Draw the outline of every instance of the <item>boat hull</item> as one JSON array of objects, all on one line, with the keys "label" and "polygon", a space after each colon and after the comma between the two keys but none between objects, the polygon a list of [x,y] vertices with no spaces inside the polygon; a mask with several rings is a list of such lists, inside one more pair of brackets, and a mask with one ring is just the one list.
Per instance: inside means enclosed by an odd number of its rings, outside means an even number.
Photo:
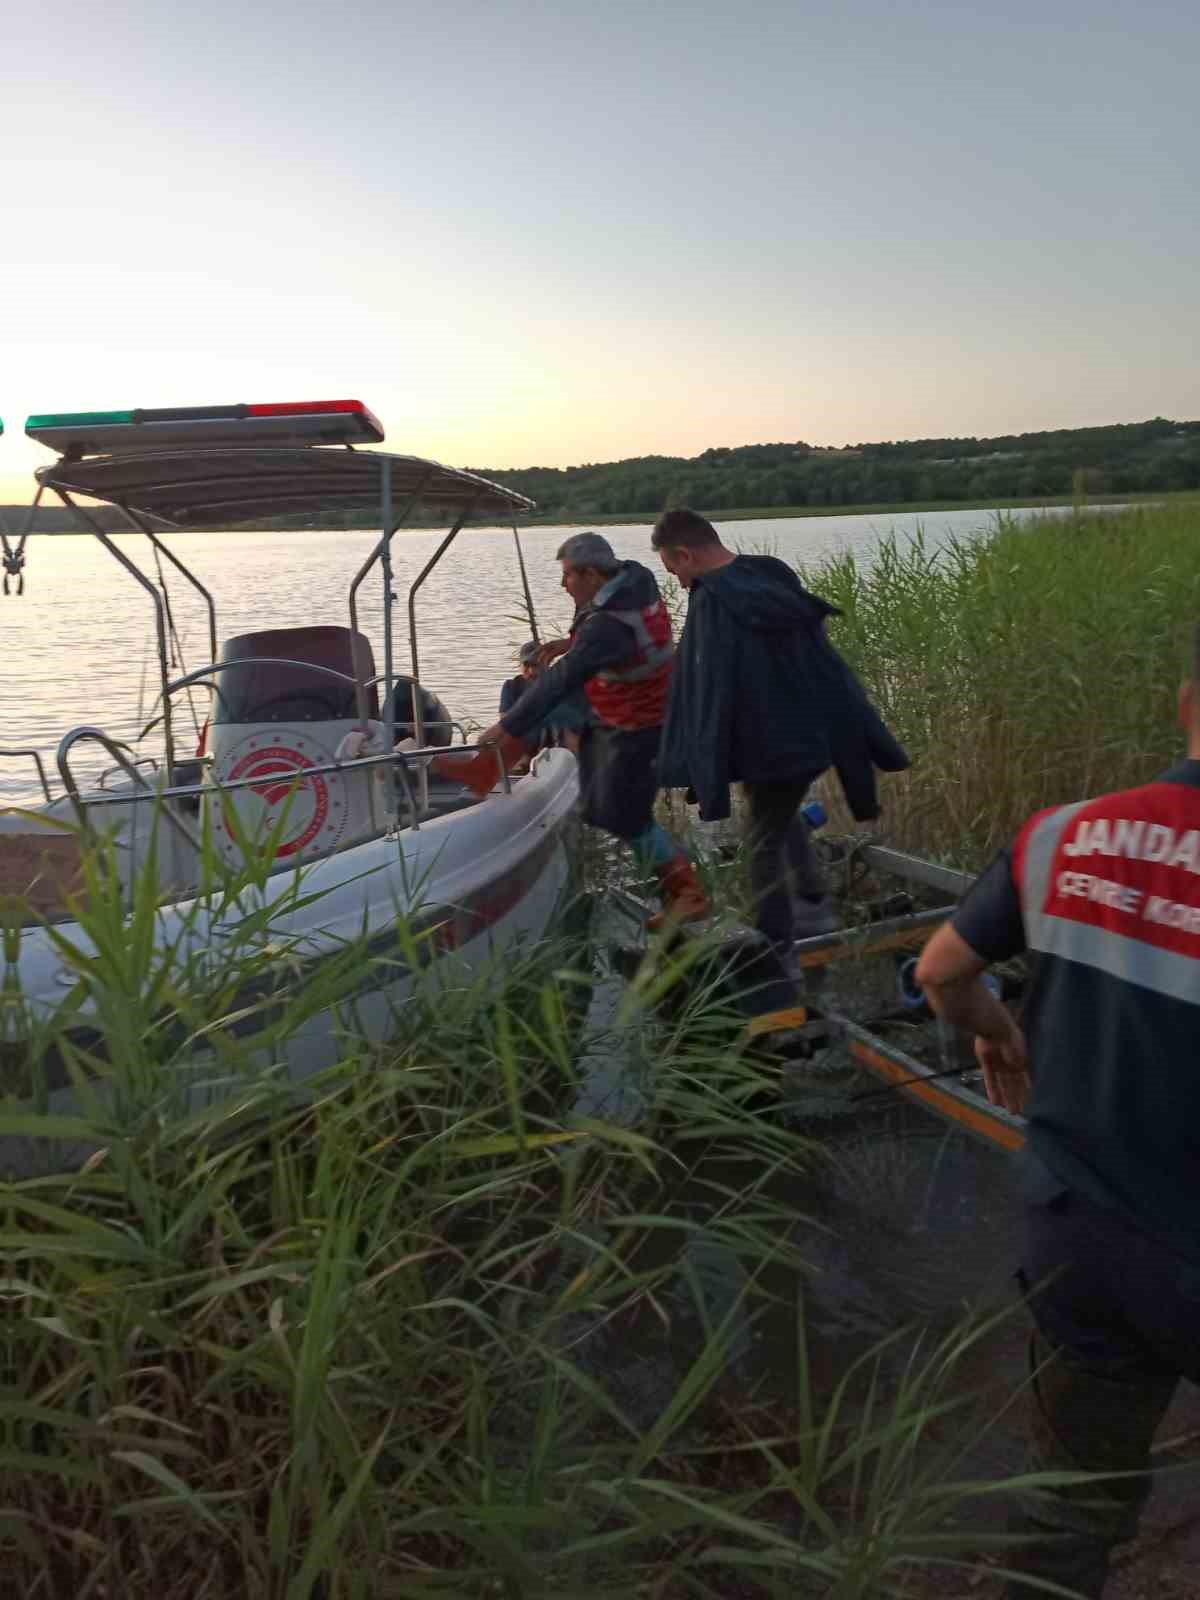
[{"label": "boat hull", "polygon": [[[578,771],[568,751],[543,752],[530,775],[468,808],[341,851],[294,873],[274,876],[218,911],[195,899],[163,907],[158,919],[153,960],[174,949],[181,966],[198,961],[220,966],[224,949],[235,949],[239,969],[261,967],[259,989],[279,983],[281,963],[292,986],[315,980],[338,963],[344,979],[352,950],[357,970],[329,1007],[315,1010],[285,1036],[271,1032],[272,1012],[251,994],[234,999],[228,1032],[238,1036],[238,1069],[233,1075],[202,1040],[173,1054],[163,1097],[179,1113],[238,1099],[264,1072],[289,1086],[300,1084],[344,1056],[349,1042],[377,1044],[391,1036],[417,985],[465,984],[545,937],[576,889]],[[10,1036],[0,1055],[0,1086],[20,1131],[6,1131],[0,1112],[0,1177],[67,1168],[96,1148],[96,1141],[66,1140],[37,1133],[37,1120],[79,1116],[83,1108],[66,1049],[29,1047],[40,1030],[59,1034],[106,1066],[89,1086],[107,1108],[120,1103],[120,1061],[111,1061],[97,1008],[85,999],[66,1026],[63,1009],[92,948],[79,923],[26,929],[8,993],[17,993],[27,1036],[25,1048]]]}]

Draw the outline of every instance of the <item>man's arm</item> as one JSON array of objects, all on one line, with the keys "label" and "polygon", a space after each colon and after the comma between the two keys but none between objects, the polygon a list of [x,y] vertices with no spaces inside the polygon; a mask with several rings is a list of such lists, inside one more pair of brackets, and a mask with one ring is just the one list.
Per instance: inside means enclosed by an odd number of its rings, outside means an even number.
[{"label": "man's arm", "polygon": [[570,649],[556,662],[544,670],[531,687],[499,722],[480,736],[480,743],[495,743],[502,733],[519,739],[542,723],[549,712],[599,671],[629,659],[636,647],[633,631],[625,624],[600,612],[586,619],[577,631]]},{"label": "man's arm", "polygon": [[990,962],[1009,958],[1024,948],[1024,933],[1009,854],[1004,850],[971,889],[952,919],[941,927],[927,945],[917,967],[916,978],[936,1016],[975,1036],[975,1053],[984,1074],[989,1100],[1012,1112],[1022,1112],[1030,1088],[1029,1065],[1023,1032],[1004,1006],[979,979]]},{"label": "man's arm", "polygon": [[975,1036],[975,1053],[983,1073],[989,1100],[1018,1115],[1024,1109],[1030,1086],[1028,1057],[1023,1032],[1004,1006],[979,979],[987,964],[961,937],[949,921],[932,937],[918,964],[916,978],[936,1016]]}]

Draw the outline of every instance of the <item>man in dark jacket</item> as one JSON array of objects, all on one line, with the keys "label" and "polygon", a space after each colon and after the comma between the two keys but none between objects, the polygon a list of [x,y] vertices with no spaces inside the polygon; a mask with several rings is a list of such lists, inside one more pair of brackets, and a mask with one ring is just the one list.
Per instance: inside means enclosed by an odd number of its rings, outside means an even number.
[{"label": "man in dark jacket", "polygon": [[852,812],[859,821],[879,816],[875,769],[900,770],[909,765],[907,755],[885,727],[856,678],[825,636],[825,621],[837,609],[806,590],[790,567],[771,556],[738,555],[723,546],[714,526],[696,512],[680,508],[660,515],[651,540],[665,567],[689,592],[688,617],[680,643],[658,765],[662,786],[692,789],[704,821],[730,816],[730,783],[742,781],[750,810],[751,873],[758,929],[777,946],[788,949],[793,939],[832,930],[834,921],[805,823],[797,813],[811,784],[831,766],[836,768]]},{"label": "man in dark jacket", "polygon": [[607,540],[589,531],[568,537],[556,553],[562,569],[562,585],[577,606],[569,637],[543,646],[539,658],[545,668],[512,708],[479,738],[482,744],[499,743],[504,736],[522,740],[582,687],[592,718],[582,730],[578,754],[585,820],[629,843],[641,864],[657,876],[663,903],[663,919],[688,920],[707,915],[709,907],[688,857],[652,816],[658,788],[657,760],[674,656],[671,622],[652,573],[638,562],[619,562]]}]

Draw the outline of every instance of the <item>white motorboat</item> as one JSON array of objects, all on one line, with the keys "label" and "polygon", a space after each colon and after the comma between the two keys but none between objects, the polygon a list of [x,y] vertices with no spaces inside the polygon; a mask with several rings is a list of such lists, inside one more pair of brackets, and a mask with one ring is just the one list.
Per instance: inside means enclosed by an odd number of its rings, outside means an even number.
[{"label": "white motorboat", "polygon": [[[96,726],[74,727],[57,745],[58,793],[42,771],[43,804],[0,816],[0,895],[18,893],[24,908],[15,959],[10,939],[0,991],[0,1095],[19,1110],[20,1135],[0,1132],[0,1174],[29,1168],[30,1117],[61,1117],[79,1110],[69,1063],[73,1039],[89,1060],[109,1059],[111,1075],[97,1074],[107,1105],[121,1065],[103,1036],[103,1007],[79,953],[92,948],[78,898],[81,839],[107,837],[129,902],[148,872],[157,877],[153,964],[163,955],[218,965],[227,949],[262,979],[276,961],[301,983],[353,946],[362,959],[353,991],[256,1056],[291,1080],[303,1079],[337,1059],[350,1000],[356,1036],[383,1040],[414,982],[414,947],[424,970],[471,975],[504,951],[536,943],[550,928],[573,889],[578,783],[574,757],[564,749],[543,750],[519,778],[497,756],[495,785],[481,798],[430,757],[475,750],[420,676],[416,597],[468,518],[509,521],[520,560],[517,519],[533,502],[501,485],[429,461],[357,447],[384,438],[376,418],[357,401],[32,417],[26,432],[58,453],[55,463],[39,469],[37,498],[53,492],[139,584],[156,611],[160,692],[159,759],[148,764]],[[377,507],[382,535],[350,586],[347,626],[271,625],[227,640],[220,652],[213,597],[170,547],[169,529],[223,528],[268,516],[302,518]],[[211,660],[202,668],[171,679],[168,598],[78,496],[113,507],[206,600]],[[391,536],[416,509],[446,513],[450,529],[407,593],[411,672],[395,670]],[[181,757],[172,712],[181,690],[209,685],[212,703],[203,755]],[[361,586],[374,573],[383,584],[383,669],[357,622]],[[72,755],[89,741],[109,751],[117,780],[81,787],[72,769]],[[199,1038],[169,1054],[195,1103],[193,1059],[213,1065],[211,1042]],[[213,859],[242,874],[235,898],[213,888]],[[248,1058],[254,1059],[255,1006],[239,1026]]]}]

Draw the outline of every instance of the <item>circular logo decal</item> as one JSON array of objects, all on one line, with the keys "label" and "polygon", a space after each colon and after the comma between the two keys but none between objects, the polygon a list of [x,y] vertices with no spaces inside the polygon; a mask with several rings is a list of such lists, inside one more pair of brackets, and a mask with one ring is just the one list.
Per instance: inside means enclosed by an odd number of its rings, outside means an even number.
[{"label": "circular logo decal", "polygon": [[248,740],[249,746],[227,769],[224,780],[261,779],[231,796],[236,801],[240,822],[254,839],[262,840],[282,823],[282,832],[276,854],[282,858],[301,851],[318,839],[326,848],[336,843],[345,823],[344,807],[335,801],[331,811],[330,789],[324,776],[318,775],[297,781],[298,776],[326,758],[318,748],[310,756],[303,747],[309,742],[298,738],[294,745],[279,743],[269,735]]}]

